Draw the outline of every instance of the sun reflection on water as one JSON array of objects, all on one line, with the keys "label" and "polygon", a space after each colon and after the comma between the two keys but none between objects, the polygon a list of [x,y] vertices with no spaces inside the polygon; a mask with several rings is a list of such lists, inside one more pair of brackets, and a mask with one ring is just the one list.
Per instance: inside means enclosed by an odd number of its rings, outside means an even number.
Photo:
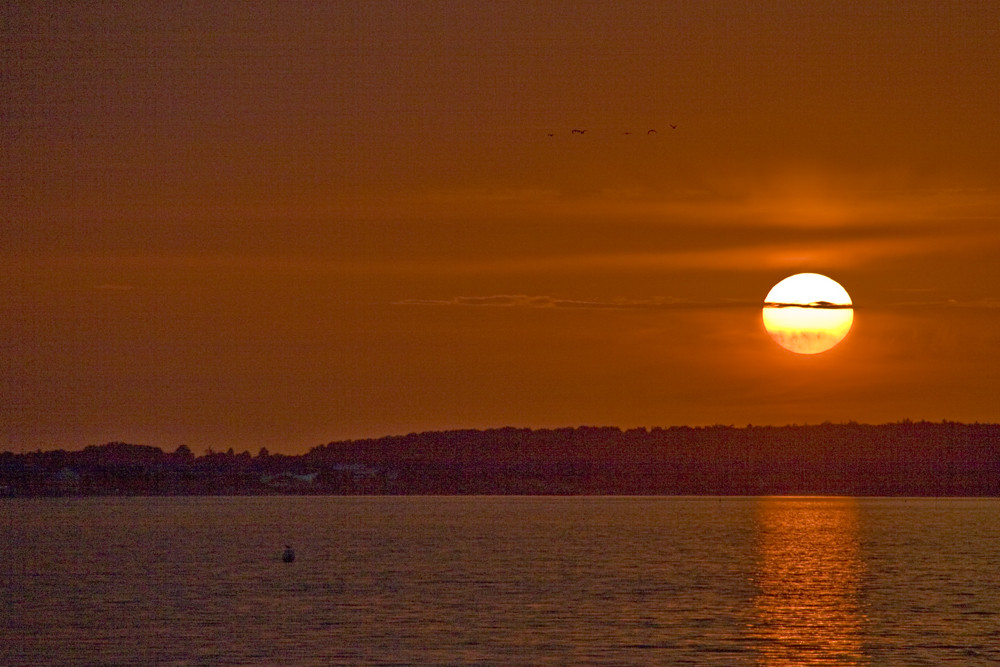
[{"label": "sun reflection on water", "polygon": [[763,498],[757,507],[758,559],[755,576],[754,620],[749,633],[751,644],[756,646],[761,664],[771,666],[815,664],[834,665],[867,664],[861,643],[864,616],[859,599],[862,566],[858,538],[858,509],[854,498]]}]

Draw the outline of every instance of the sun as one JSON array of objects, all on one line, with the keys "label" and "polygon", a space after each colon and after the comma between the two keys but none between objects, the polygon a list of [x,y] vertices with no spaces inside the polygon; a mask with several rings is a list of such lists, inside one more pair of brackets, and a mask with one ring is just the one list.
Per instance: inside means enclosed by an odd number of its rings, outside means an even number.
[{"label": "sun", "polygon": [[853,305],[849,294],[839,283],[824,275],[813,273],[802,273],[787,277],[775,285],[766,296],[762,313],[764,326],[770,336],[785,349],[798,354],[817,354],[833,348],[848,334],[853,322]]}]

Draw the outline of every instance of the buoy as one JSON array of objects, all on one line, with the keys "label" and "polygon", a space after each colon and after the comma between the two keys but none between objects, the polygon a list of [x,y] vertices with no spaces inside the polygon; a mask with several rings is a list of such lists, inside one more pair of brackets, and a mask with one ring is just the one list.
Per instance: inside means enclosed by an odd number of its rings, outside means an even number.
[{"label": "buoy", "polygon": [[287,544],[282,554],[282,561],[288,563],[295,561],[295,553],[293,549]]}]

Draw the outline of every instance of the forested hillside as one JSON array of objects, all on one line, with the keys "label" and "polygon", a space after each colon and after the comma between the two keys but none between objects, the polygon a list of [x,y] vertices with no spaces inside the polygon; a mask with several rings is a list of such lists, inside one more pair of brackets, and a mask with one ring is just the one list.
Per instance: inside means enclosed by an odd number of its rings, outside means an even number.
[{"label": "forested hillside", "polygon": [[257,494],[280,493],[325,494],[692,494],[723,495],[800,494],[1000,496],[1000,425],[951,423],[905,422],[885,425],[841,424],[774,427],[681,427],[621,430],[610,426],[536,430],[512,428],[417,433],[376,439],[335,442],[315,447],[301,456],[270,455],[267,451],[193,454],[184,446],[169,454],[156,447],[118,443],[88,447],[81,451],[42,451],[25,454],[0,453],[0,494],[9,496],[127,494]]}]

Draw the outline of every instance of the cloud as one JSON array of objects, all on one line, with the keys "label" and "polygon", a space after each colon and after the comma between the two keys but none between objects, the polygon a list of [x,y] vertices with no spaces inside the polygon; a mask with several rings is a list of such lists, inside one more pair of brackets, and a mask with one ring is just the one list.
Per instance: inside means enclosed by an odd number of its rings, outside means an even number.
[{"label": "cloud", "polygon": [[760,306],[756,302],[752,304],[734,299],[724,299],[714,303],[669,297],[657,297],[641,299],[618,298],[607,300],[568,299],[551,296],[521,295],[458,296],[445,299],[407,299],[394,302],[393,305],[454,307],[488,307],[550,309],[661,309],[688,308],[710,308],[740,306]]},{"label": "cloud", "polygon": [[991,225],[958,221],[949,225],[892,226],[876,225],[867,228],[833,229],[794,233],[775,227],[708,227],[673,221],[659,226],[640,223],[615,225],[590,224],[537,226],[517,225],[512,226],[488,225],[477,233],[485,235],[486,242],[477,241],[474,233],[450,226],[421,228],[420,247],[410,249],[408,255],[393,255],[393,248],[402,247],[402,242],[372,250],[369,257],[346,256],[336,262],[339,270],[361,273],[443,275],[478,274],[520,275],[538,273],[593,272],[775,271],[812,269],[840,270],[884,266],[887,260],[981,254],[1000,247],[1000,234]]},{"label": "cloud", "polygon": [[1000,297],[985,297],[974,299],[931,299],[924,301],[918,301],[914,300],[906,301],[902,301],[891,304],[892,307],[899,308],[955,308],[989,310],[1000,309]]},{"label": "cloud", "polygon": [[[835,310],[840,309],[865,310],[856,304],[839,304],[823,301],[808,303],[761,302],[732,298],[722,298],[713,301],[697,300],[672,297],[595,299],[574,299],[544,295],[500,294],[498,295],[464,296],[436,299],[412,298],[391,302],[396,306],[529,309],[596,309],[619,310],[657,309],[666,310],[711,310],[737,308],[802,308]],[[1000,298],[988,297],[974,300],[940,299],[887,303],[882,308],[929,308],[1000,309]]]},{"label": "cloud", "polygon": [[853,309],[853,304],[839,304],[826,301],[814,301],[816,302],[804,303],[778,302],[765,302],[763,305],[768,308],[799,308],[822,309]]}]

